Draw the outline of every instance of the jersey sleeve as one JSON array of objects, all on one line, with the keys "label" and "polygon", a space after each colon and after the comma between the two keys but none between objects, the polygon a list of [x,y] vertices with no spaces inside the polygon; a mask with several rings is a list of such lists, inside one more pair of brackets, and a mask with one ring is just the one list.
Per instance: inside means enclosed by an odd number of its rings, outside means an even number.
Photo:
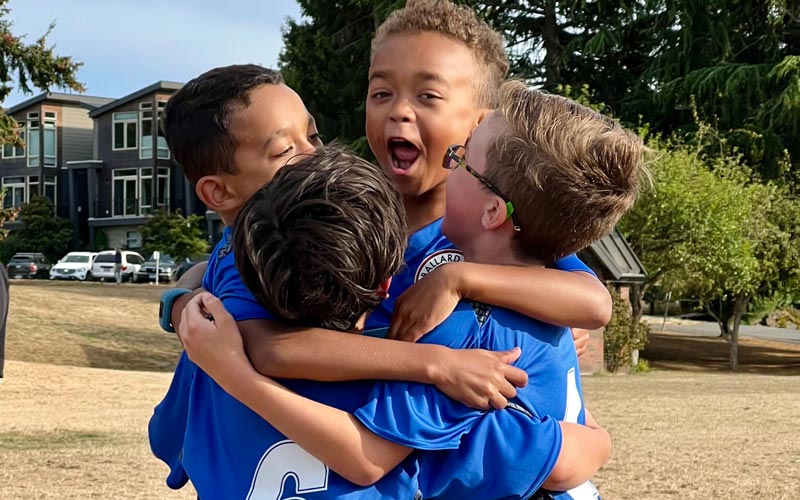
[{"label": "jersey sleeve", "polygon": [[582,261],[578,258],[576,254],[571,254],[555,261],[555,268],[563,271],[574,272],[586,272],[596,276],[596,274]]},{"label": "jersey sleeve", "polygon": [[232,315],[237,322],[258,319],[272,320],[276,318],[261,305],[243,282],[235,265],[233,253],[232,252],[221,258],[218,264],[219,279],[212,293],[220,299],[228,312]]},{"label": "jersey sleeve", "polygon": [[148,425],[148,436],[151,450],[155,456],[167,464],[170,470],[166,482],[167,486],[173,489],[179,489],[187,483],[188,477],[182,465],[185,432],[187,424],[189,408],[189,394],[196,368],[189,360],[184,351],[180,358],[168,391],[163,400],[156,406]]},{"label": "jersey sleeve", "polygon": [[478,421],[471,432],[464,437],[459,448],[420,457],[421,481],[423,491],[427,497],[446,496],[450,498],[529,498],[551,474],[560,453],[563,437],[560,425],[555,419],[549,416],[542,418],[532,417],[511,409],[490,412]]},{"label": "jersey sleeve", "polygon": [[[469,431],[474,423],[485,412],[470,408],[451,399],[432,385],[396,381],[390,382],[377,382],[366,405],[353,413],[367,428],[383,438],[415,449],[434,450],[457,448],[462,436]],[[461,303],[448,319],[421,339],[422,343],[438,344],[453,348],[470,348],[476,345],[481,331],[470,303]]]}]

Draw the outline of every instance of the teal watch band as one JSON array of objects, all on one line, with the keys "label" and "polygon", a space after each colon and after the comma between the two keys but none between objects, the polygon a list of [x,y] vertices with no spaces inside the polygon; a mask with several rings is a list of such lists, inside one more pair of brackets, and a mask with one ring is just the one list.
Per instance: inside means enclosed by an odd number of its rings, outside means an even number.
[{"label": "teal watch band", "polygon": [[171,320],[172,309],[175,299],[181,296],[192,292],[192,290],[185,288],[172,288],[165,291],[161,296],[159,310],[159,324],[163,330],[169,333],[175,333],[175,330]]}]

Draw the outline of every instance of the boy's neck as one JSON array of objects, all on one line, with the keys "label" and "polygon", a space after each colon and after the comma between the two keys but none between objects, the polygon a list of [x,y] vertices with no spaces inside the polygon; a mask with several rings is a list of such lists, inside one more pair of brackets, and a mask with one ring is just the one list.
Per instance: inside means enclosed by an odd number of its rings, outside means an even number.
[{"label": "boy's neck", "polygon": [[404,196],[403,202],[406,212],[408,229],[409,235],[427,226],[438,219],[443,217],[445,208],[445,184],[441,185],[419,196],[413,197],[408,197]]},{"label": "boy's neck", "polygon": [[228,211],[219,211],[217,212],[220,218],[223,222],[226,227],[233,226],[234,223],[238,214],[239,208]]},{"label": "boy's neck", "polygon": [[468,244],[459,247],[462,252],[466,261],[476,263],[496,265],[521,266],[544,266],[543,262],[536,260],[519,258],[512,249],[511,238],[509,235],[495,231],[487,231],[477,236]]}]

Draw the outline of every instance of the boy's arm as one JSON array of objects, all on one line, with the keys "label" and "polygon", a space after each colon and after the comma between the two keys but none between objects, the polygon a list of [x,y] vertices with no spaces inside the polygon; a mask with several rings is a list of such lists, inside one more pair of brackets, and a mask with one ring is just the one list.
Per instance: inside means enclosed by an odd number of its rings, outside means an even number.
[{"label": "boy's arm", "polygon": [[[209,294],[203,294],[190,302],[184,310],[180,333],[189,358],[216,381],[223,389],[269,422],[279,431],[326,464],[341,476],[356,484],[366,486],[376,482],[403,460],[413,450],[383,439],[368,430],[350,414],[298,395],[272,380],[258,374],[246,358],[237,325],[220,301]],[[213,321],[207,319],[209,314],[213,317]]]},{"label": "boy's arm", "polygon": [[576,487],[590,480],[602,466],[608,462],[611,454],[611,442],[609,434],[592,419],[587,411],[587,425],[560,422],[562,433],[562,444],[558,459],[548,478],[543,484],[544,488],[553,491],[566,491]]},{"label": "boy's arm", "polygon": [[415,341],[443,321],[452,311],[460,299],[466,298],[503,307],[550,324],[587,329],[599,328],[606,324],[610,318],[612,304],[609,292],[597,278],[588,272],[576,271],[570,272],[549,268],[529,266],[525,267],[456,262],[438,267],[403,293],[395,302],[389,337],[410,341]]},{"label": "boy's arm", "polygon": [[367,380],[399,380],[433,384],[447,395],[473,408],[486,409],[493,407],[499,409],[506,407],[507,399],[516,396],[516,387],[524,387],[527,383],[527,373],[510,365],[520,356],[520,349],[498,352],[477,349],[457,350],[437,345],[407,343],[315,328],[293,328],[274,321],[253,320],[238,323],[249,359],[258,372],[271,377],[308,379],[322,381]]}]

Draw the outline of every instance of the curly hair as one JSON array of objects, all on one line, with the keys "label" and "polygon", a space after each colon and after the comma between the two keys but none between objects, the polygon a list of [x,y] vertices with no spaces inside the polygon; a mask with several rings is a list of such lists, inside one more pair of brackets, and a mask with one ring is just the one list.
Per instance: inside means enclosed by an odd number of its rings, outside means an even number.
[{"label": "curly hair", "polygon": [[379,168],[337,146],[327,146],[301,157],[295,164],[283,167],[272,181],[253,196],[240,211],[233,230],[232,243],[237,267],[245,284],[266,309],[290,322],[342,331],[352,330],[359,318],[383,299],[378,286],[401,269],[406,241],[405,215],[400,197],[387,175]]},{"label": "curly hair", "polygon": [[509,65],[502,36],[484,21],[480,20],[472,10],[465,6],[458,6],[447,0],[408,0],[404,8],[394,11],[378,29],[372,41],[372,57],[388,37],[394,35],[430,32],[437,33],[464,44],[472,53],[478,66],[477,85],[476,92],[479,106],[489,108],[497,106],[498,89],[507,76]]}]

